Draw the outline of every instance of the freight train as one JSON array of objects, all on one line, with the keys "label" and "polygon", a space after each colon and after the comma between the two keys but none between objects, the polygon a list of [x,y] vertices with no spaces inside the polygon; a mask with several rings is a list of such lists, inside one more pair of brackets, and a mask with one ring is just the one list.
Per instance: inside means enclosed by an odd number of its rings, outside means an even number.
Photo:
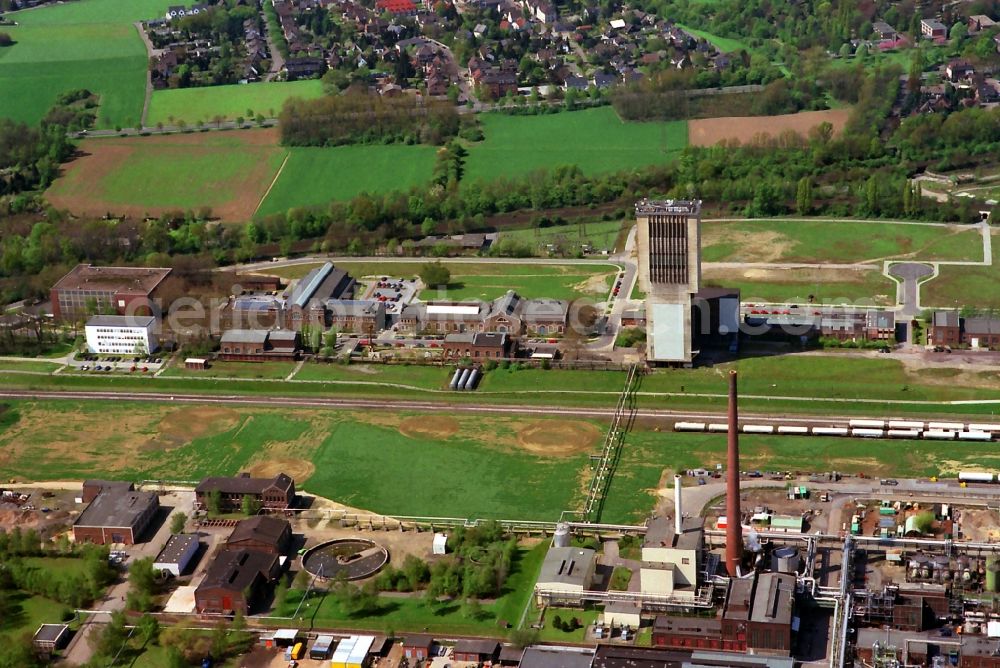
[{"label": "freight train", "polygon": [[[904,420],[850,419],[846,426],[810,426],[743,424],[739,432],[747,434],[761,434],[832,436],[863,438],[873,438],[977,441],[981,442],[1000,439],[1000,424]],[[680,432],[699,432],[722,433],[728,431],[727,423],[714,423],[679,421],[674,424],[674,430]]]}]

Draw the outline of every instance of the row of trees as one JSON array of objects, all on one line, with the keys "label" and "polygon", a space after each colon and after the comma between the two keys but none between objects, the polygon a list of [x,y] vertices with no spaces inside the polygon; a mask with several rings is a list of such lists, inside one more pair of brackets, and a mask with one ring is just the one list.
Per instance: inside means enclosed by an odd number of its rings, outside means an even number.
[{"label": "row of trees", "polygon": [[327,95],[310,101],[294,97],[286,102],[279,117],[282,144],[297,146],[332,146],[354,143],[389,143],[396,142],[438,144],[458,134],[460,123],[458,113],[454,105],[446,101],[421,99],[414,96],[384,97],[361,88],[349,88],[343,95]]}]

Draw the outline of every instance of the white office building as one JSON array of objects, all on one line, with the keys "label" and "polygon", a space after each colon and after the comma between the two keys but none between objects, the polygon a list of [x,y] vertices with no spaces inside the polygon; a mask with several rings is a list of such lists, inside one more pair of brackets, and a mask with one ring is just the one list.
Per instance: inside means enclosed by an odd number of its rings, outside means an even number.
[{"label": "white office building", "polygon": [[87,344],[90,352],[100,354],[128,355],[147,354],[153,352],[159,348],[157,333],[157,319],[152,316],[134,316],[98,315],[89,318],[85,328]]}]

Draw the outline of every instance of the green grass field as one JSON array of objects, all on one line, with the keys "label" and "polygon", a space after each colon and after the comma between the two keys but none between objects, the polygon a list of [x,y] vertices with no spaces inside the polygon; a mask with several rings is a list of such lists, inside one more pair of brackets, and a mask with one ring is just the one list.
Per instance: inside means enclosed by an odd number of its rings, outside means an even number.
[{"label": "green grass field", "polygon": [[703,260],[707,262],[764,262],[855,263],[902,257],[923,260],[982,260],[982,242],[979,230],[965,226],[899,225],[887,223],[841,222],[810,220],[761,220],[730,222],[706,222],[702,224],[703,246]]},{"label": "green grass field", "polygon": [[485,137],[484,141],[470,146],[466,166],[466,183],[478,180],[491,181],[499,177],[518,177],[538,169],[577,164],[585,174],[595,174],[672,161],[687,143],[687,127],[684,121],[661,123],[624,123],[610,106],[579,111],[537,116],[514,116],[502,114],[484,114],[480,116]]},{"label": "green grass field", "polygon": [[[339,423],[319,447],[314,460],[316,472],[306,483],[306,488],[321,494],[334,495],[340,502],[385,513],[407,515],[542,519],[550,518],[578,503],[576,479],[587,462],[584,454],[556,459],[539,457],[498,445],[492,449],[475,435],[461,432],[448,438],[411,438],[402,436],[394,430],[347,421]],[[485,420],[481,429],[487,424],[500,435],[510,438],[510,430],[502,420]]]},{"label": "green grass field", "polygon": [[166,369],[161,375],[171,377],[180,377],[203,378],[207,377],[222,378],[277,379],[285,379],[295,369],[295,362],[262,362],[252,363],[215,361],[207,370],[191,370],[183,368],[183,360],[178,358],[173,366]]},{"label": "green grass field", "polygon": [[[547,550],[547,543],[543,541],[529,549],[521,548],[513,561],[511,572],[506,581],[503,594],[494,601],[482,604],[481,614],[474,618],[466,617],[457,602],[428,603],[424,596],[404,597],[381,597],[379,611],[364,617],[353,617],[344,613],[332,597],[323,597],[318,604],[314,603],[302,608],[308,612],[298,624],[347,629],[378,629],[384,631],[428,631],[434,633],[445,633],[495,636],[503,631],[497,623],[501,620],[516,625],[528,602]],[[283,604],[274,614],[280,616],[290,616],[302,600],[303,591],[292,589]]]},{"label": "green grass field", "polygon": [[740,269],[706,268],[703,272],[703,282],[706,286],[736,288],[741,289],[741,299],[744,303],[765,302],[775,302],[806,303],[811,294],[817,303],[840,303],[880,305],[894,305],[896,295],[896,283],[882,274],[879,267],[868,270],[836,269],[760,269],[748,267]]},{"label": "green grass field", "polygon": [[381,145],[356,145],[328,148],[299,147],[290,149],[288,159],[279,177],[256,213],[262,215],[282,213],[293,207],[326,205],[333,200],[349,199],[363,192],[375,193],[407,189],[412,186],[423,184],[430,178],[433,168],[436,148],[431,146]]},{"label": "green grass field", "polygon": [[[418,297],[423,300],[440,299],[493,299],[512,289],[525,298],[547,298],[571,300],[582,297],[605,298],[610,287],[608,280],[619,271],[616,266],[595,261],[591,264],[565,264],[527,265],[508,263],[445,263],[451,272],[451,282],[446,290],[424,290]],[[415,277],[427,260],[422,259],[411,261],[363,262],[339,261],[336,265],[355,277],[384,276],[407,278]],[[318,265],[302,264],[277,269],[268,272],[287,278],[299,278]]]},{"label": "green grass field", "polygon": [[296,381],[325,381],[396,384],[420,387],[431,389],[445,389],[452,376],[449,368],[404,365],[334,364],[310,364],[306,363],[294,377]]},{"label": "green grass field", "polygon": [[568,250],[578,249],[580,244],[590,243],[596,251],[606,250],[613,253],[616,249],[616,242],[623,237],[623,230],[632,226],[632,220],[617,221],[607,221],[534,228],[505,230],[500,233],[501,238],[511,238],[536,248],[543,248],[548,244],[557,244]]},{"label": "green grass field", "polygon": [[58,369],[61,365],[57,363],[40,361],[27,361],[7,359],[0,357],[0,370],[10,371],[33,372],[39,372],[50,373]]},{"label": "green grass field", "polygon": [[318,79],[287,82],[261,82],[252,84],[200,87],[181,89],[157,90],[152,94],[147,124],[153,126],[160,122],[171,126],[182,120],[192,126],[199,121],[210,123],[217,114],[230,121],[241,117],[250,122],[258,113],[270,119],[279,114],[284,101],[292,97],[313,98],[322,96],[322,83]]},{"label": "green grass field", "polygon": [[10,607],[0,618],[0,641],[6,640],[11,642],[26,634],[33,634],[41,624],[50,623],[61,623],[69,611],[67,607],[60,603],[41,596],[35,596],[16,590],[9,593],[8,603]]},{"label": "green grass field", "polygon": [[125,3],[114,0],[82,0],[72,3],[64,3],[8,14],[19,26],[3,26],[16,42],[13,47],[0,49],[0,115],[29,123],[36,123],[51,106],[58,95],[71,89],[88,88],[102,97],[97,127],[133,126],[139,122],[144,98],[147,62],[146,52],[140,37],[132,22],[160,16],[170,3],[166,0],[136,0]]},{"label": "green grass field", "polygon": [[713,45],[721,52],[728,53],[744,50],[751,52],[752,50],[743,41],[736,39],[718,36],[705,31],[693,29],[681,24],[676,24],[681,28],[707,41]]}]

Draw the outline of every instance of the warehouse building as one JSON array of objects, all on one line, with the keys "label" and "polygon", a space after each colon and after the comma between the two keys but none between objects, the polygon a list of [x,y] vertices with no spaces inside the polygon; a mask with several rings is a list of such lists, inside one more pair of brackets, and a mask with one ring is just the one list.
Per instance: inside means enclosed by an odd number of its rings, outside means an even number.
[{"label": "warehouse building", "polygon": [[499,359],[511,357],[511,342],[506,333],[486,332],[477,332],[475,333],[451,334],[446,335],[443,342],[443,355],[445,359],[455,359],[468,358],[472,360],[491,359]]},{"label": "warehouse building", "polygon": [[331,658],[330,668],[367,668],[370,662],[370,651],[375,640],[375,636],[367,635],[348,636],[340,641]]},{"label": "warehouse building", "polygon": [[221,338],[219,358],[224,360],[239,361],[294,361],[298,359],[301,351],[301,341],[299,332],[292,330],[269,330],[231,329],[224,332]]},{"label": "warehouse building", "polygon": [[197,506],[200,511],[208,508],[210,494],[219,493],[222,513],[241,509],[244,496],[250,496],[260,503],[262,508],[270,510],[285,510],[295,505],[295,482],[288,476],[282,473],[272,478],[251,478],[247,472],[235,477],[213,477],[204,479],[195,489]]},{"label": "warehouse building", "polygon": [[208,568],[205,577],[195,590],[195,608],[199,614],[219,615],[248,614],[265,598],[271,586],[280,573],[279,557],[271,553],[242,549],[237,550],[224,550],[218,553]]},{"label": "warehouse building", "polygon": [[679,650],[611,645],[599,645],[596,650],[591,668],[751,668],[755,667],[772,668],[794,668],[796,662],[790,658],[752,655],[737,656],[730,654],[700,650]]},{"label": "warehouse building", "polygon": [[263,290],[259,291],[243,290],[237,295],[233,294],[220,311],[222,329],[291,329],[299,332],[304,324],[323,326],[329,320],[325,305],[330,300],[353,300],[357,284],[349,274],[328,262],[310,271],[291,288],[279,294],[277,290]]},{"label": "warehouse building", "polygon": [[141,313],[154,314],[159,312],[154,303],[156,292],[171,272],[171,268],[115,267],[98,267],[88,264],[79,264],[57,282],[49,291],[54,317],[58,320],[78,320],[88,317],[96,312],[113,313],[120,315]]},{"label": "warehouse building", "polygon": [[500,643],[493,639],[459,639],[456,643],[453,652],[453,661],[469,662],[482,664],[492,662],[497,658],[500,651]]},{"label": "warehouse building", "polygon": [[936,311],[932,315],[927,334],[927,341],[929,345],[954,347],[965,346],[975,349],[988,349],[993,350],[1000,349],[1000,319],[986,316],[962,317],[957,311]]},{"label": "warehouse building", "polygon": [[126,481],[111,481],[94,479],[84,481],[82,491],[82,499],[83,503],[90,503],[103,491],[113,491],[124,492],[133,491],[135,488],[133,483]]},{"label": "warehouse building", "polygon": [[288,550],[292,539],[291,525],[287,520],[271,516],[259,515],[239,521],[227,540],[225,549],[244,549],[260,551],[283,556]]},{"label": "warehouse building", "polygon": [[91,353],[107,355],[146,355],[159,349],[158,328],[158,319],[149,315],[95,315],[88,319],[85,326],[85,335],[88,348]]},{"label": "warehouse building", "polygon": [[168,540],[154,561],[153,567],[156,572],[167,573],[175,577],[179,577],[186,572],[192,561],[199,551],[200,546],[199,537],[193,534],[174,534]]},{"label": "warehouse building", "polygon": [[799,625],[794,615],[795,575],[783,573],[756,573],[751,579],[734,579],[730,581],[725,604],[719,615],[712,618],[697,618],[667,615],[658,616],[654,623],[652,641],[655,646],[682,649],[703,649],[783,656],[790,656],[793,630]]},{"label": "warehouse building", "polygon": [[159,508],[159,498],[155,493],[110,489],[100,492],[75,521],[73,525],[74,540],[79,543],[89,542],[101,545],[108,544],[120,544],[131,545],[138,542],[154,518]]},{"label": "warehouse building", "polygon": [[595,651],[591,648],[556,646],[531,646],[524,649],[518,668],[591,668],[594,659]]}]

